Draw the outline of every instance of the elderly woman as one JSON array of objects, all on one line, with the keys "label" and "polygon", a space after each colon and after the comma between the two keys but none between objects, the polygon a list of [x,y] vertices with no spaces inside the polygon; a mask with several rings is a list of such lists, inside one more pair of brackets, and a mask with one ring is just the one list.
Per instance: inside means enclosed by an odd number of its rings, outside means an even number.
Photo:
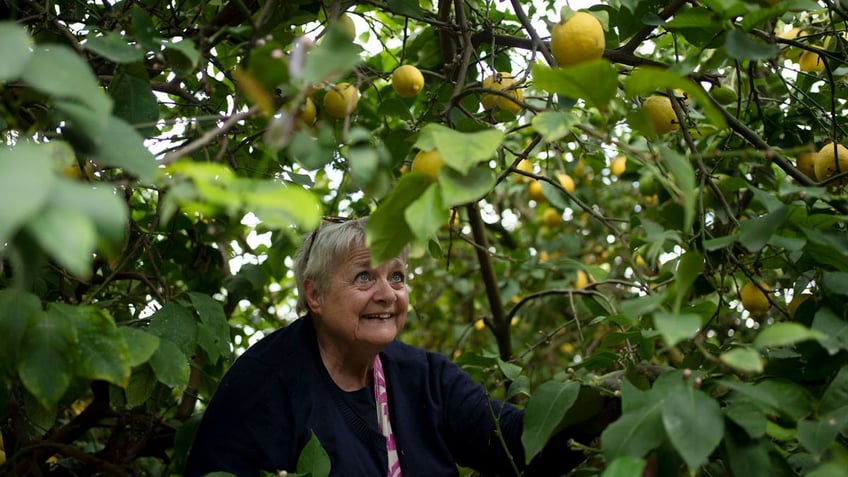
[{"label": "elderly woman", "polygon": [[331,476],[458,476],[458,466],[470,467],[488,475],[513,475],[515,467],[531,475],[559,476],[580,462],[583,456],[569,450],[562,434],[525,470],[521,439],[523,411],[509,404],[491,400],[484,389],[453,363],[441,355],[415,348],[396,340],[406,321],[408,304],[406,253],[374,266],[365,243],[365,218],[338,223],[326,222],[305,241],[295,260],[299,311],[306,313],[300,319],[260,340],[237,359],[221,381],[201,420],[184,475],[191,477],[222,470],[240,476],[258,476],[261,471],[295,471],[299,455],[313,432],[331,458]]}]

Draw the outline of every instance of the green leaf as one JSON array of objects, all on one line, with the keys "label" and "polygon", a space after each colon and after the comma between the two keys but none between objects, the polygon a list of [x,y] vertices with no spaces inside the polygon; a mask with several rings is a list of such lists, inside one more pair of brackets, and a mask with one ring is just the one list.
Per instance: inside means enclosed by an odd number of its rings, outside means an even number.
[{"label": "green leaf", "polygon": [[449,222],[450,218],[450,213],[448,209],[443,206],[439,188],[434,185],[425,189],[422,195],[408,206],[404,214],[405,219],[415,237],[420,240],[425,240],[430,238],[434,238],[439,229]]},{"label": "green leaf", "polygon": [[149,361],[150,365],[154,372],[157,379],[164,384],[178,390],[182,390],[188,385],[190,374],[190,363],[187,355],[181,351],[179,345],[166,338],[161,338],[159,346]]},{"label": "green leaf", "polygon": [[547,381],[538,387],[528,401],[525,409],[524,426],[521,439],[525,452],[526,463],[529,463],[544,447],[550,438],[554,434],[563,418],[577,399],[580,389],[580,382],[572,381],[565,383],[553,381]]},{"label": "green leaf", "polygon": [[109,32],[104,35],[96,36],[92,33],[87,36],[83,47],[115,63],[121,64],[139,62],[144,59],[144,53],[138,46],[130,45],[120,32]]},{"label": "green leaf", "polygon": [[328,477],[331,469],[329,456],[322,446],[317,436],[314,432],[310,431],[310,438],[299,455],[297,463],[297,472],[306,475],[313,477]]},{"label": "green leaf", "polygon": [[243,204],[243,211],[251,211],[267,226],[285,230],[289,229],[294,225],[303,230],[312,230],[319,225],[321,218],[321,205],[315,194],[296,184],[273,181],[246,179],[238,179],[235,190],[241,192]]},{"label": "green leaf", "polygon": [[565,137],[571,133],[571,128],[579,121],[577,117],[569,112],[565,111],[543,111],[532,118],[531,123],[535,131],[539,133],[546,142],[555,142]]},{"label": "green leaf", "polygon": [[682,304],[690,295],[690,289],[698,277],[703,273],[705,265],[704,257],[696,251],[689,251],[680,257],[677,268],[675,271],[675,280],[673,288],[675,295],[673,312],[678,313]]},{"label": "green leaf", "polygon": [[574,99],[584,99],[588,105],[604,109],[617,92],[619,77],[615,66],[605,59],[599,59],[567,67],[551,68],[539,63],[533,63],[532,74],[536,86],[546,91]]},{"label": "green leaf", "polygon": [[181,352],[186,356],[190,356],[193,354],[198,334],[196,321],[190,310],[178,303],[172,301],[167,303],[150,317],[150,323],[146,330],[152,334],[176,344]]},{"label": "green leaf", "polygon": [[[152,90],[150,82],[137,74],[140,73],[147,74],[146,70],[136,65],[136,68],[129,67],[124,71],[119,71],[113,78],[107,91],[115,103],[113,114],[130,124],[139,127],[139,133],[144,136],[151,135],[155,132],[155,125],[159,117],[159,111],[157,99]],[[136,74],[132,74],[128,71],[142,69]]]},{"label": "green leaf", "polygon": [[808,389],[795,382],[780,378],[773,378],[769,379],[765,379],[756,384],[757,390],[767,394],[778,404],[773,409],[782,415],[794,420],[798,420],[806,417],[812,414],[814,399]]},{"label": "green leaf", "polygon": [[55,184],[49,198],[48,207],[56,210],[69,212],[74,211],[81,213],[89,220],[94,227],[99,237],[113,244],[119,244],[123,242],[129,213],[126,202],[119,196],[113,186],[107,183],[92,184],[69,180],[58,180]]},{"label": "green leaf", "polygon": [[776,57],[779,52],[779,48],[775,45],[763,43],[754,39],[751,35],[738,29],[733,29],[726,33],[725,48],[729,57],[739,61],[750,60],[766,60]]},{"label": "green leaf", "polygon": [[657,400],[652,405],[630,412],[624,413],[621,417],[606,428],[601,435],[601,445],[605,461],[610,462],[619,457],[643,457],[650,451],[658,447],[665,438],[665,433],[662,418],[662,400]]},{"label": "green leaf", "polygon": [[805,474],[806,477],[845,477],[845,468],[844,463],[836,462],[827,462],[820,465],[810,472]]},{"label": "green leaf", "polygon": [[31,317],[18,350],[17,372],[20,378],[26,388],[44,408],[50,409],[58,402],[68,388],[75,373],[75,364],[70,357],[75,355],[74,349],[78,342],[75,328],[63,317],[58,317],[54,314],[40,313]]},{"label": "green leaf", "polygon": [[31,52],[32,42],[26,30],[21,26],[14,22],[8,21],[0,22],[0,58],[4,58],[0,65],[0,83],[16,80],[23,72],[31,56]]},{"label": "green leaf", "polygon": [[772,347],[780,347],[808,340],[823,339],[826,337],[819,332],[808,328],[800,323],[790,322],[780,322],[763,329],[757,336],[754,341],[754,346],[761,349]]},{"label": "green leaf", "polygon": [[478,200],[490,191],[495,185],[496,181],[495,174],[487,164],[483,163],[473,167],[464,175],[452,169],[444,168],[440,170],[439,183],[443,207],[449,208],[467,204]]},{"label": "green leaf", "polygon": [[428,123],[421,131],[413,147],[423,150],[438,149],[442,156],[446,165],[466,175],[473,166],[482,161],[491,159],[503,141],[504,133],[496,129],[490,129],[466,133],[457,131],[435,123]]},{"label": "green leaf", "polygon": [[822,415],[818,420],[802,420],[798,422],[798,437],[801,444],[815,456],[821,456],[830,446],[839,434],[847,428],[848,424],[848,404]]},{"label": "green leaf", "polygon": [[[720,110],[712,104],[700,87],[687,78],[673,71],[650,66],[643,66],[634,69],[624,81],[625,91],[629,97],[650,95],[658,91],[664,91],[670,89],[681,89],[701,108],[708,121],[719,129],[727,128],[726,122]],[[686,189],[688,193],[695,189]]]},{"label": "green leaf", "polygon": [[788,208],[784,206],[773,212],[758,217],[741,222],[739,226],[739,242],[752,252],[756,252],[762,249],[776,231],[784,222],[787,214]]},{"label": "green leaf", "polygon": [[201,55],[195,46],[194,42],[188,38],[184,38],[176,41],[162,41],[165,48],[164,55],[172,67],[182,74],[187,74],[193,71],[198,65]]},{"label": "green leaf", "polygon": [[370,250],[372,262],[379,264],[398,256],[404,247],[412,241],[414,235],[405,218],[405,209],[421,196],[432,183],[427,177],[421,174],[406,174],[398,182],[390,194],[372,214],[367,224],[367,244]]},{"label": "green leaf", "polygon": [[654,315],[654,323],[657,330],[662,336],[665,342],[666,346],[674,346],[681,341],[692,338],[698,332],[701,326],[701,317],[696,314],[689,314],[685,313],[679,314],[674,314],[663,311],[657,311]]},{"label": "green leaf", "polygon": [[601,475],[601,477],[635,477],[642,476],[647,463],[644,459],[640,458],[624,456],[626,457],[619,457],[608,464]]},{"label": "green leaf", "polygon": [[35,295],[16,288],[0,289],[0,370],[8,372],[14,369],[18,361],[18,351],[26,329],[30,327],[32,322],[42,314],[41,302]]},{"label": "green leaf", "polygon": [[685,386],[668,394],[665,398],[662,410],[662,418],[665,430],[673,446],[683,458],[692,473],[705,462],[709,456],[721,441],[724,433],[724,422],[719,404],[704,392],[689,386]]},{"label": "green leaf", "polygon": [[825,289],[837,294],[844,295],[848,295],[848,272],[835,272],[823,271],[822,285]]},{"label": "green leaf", "polygon": [[205,294],[197,292],[189,292],[190,299],[200,318],[197,334],[197,343],[207,354],[212,364],[216,364],[220,356],[227,359],[231,356],[230,342],[231,342],[230,328],[222,305],[211,297]]},{"label": "green leaf", "polygon": [[749,437],[753,439],[757,439],[765,435],[768,420],[765,413],[753,403],[746,401],[733,401],[724,408],[725,415],[732,421],[745,430]]},{"label": "green leaf", "polygon": [[642,316],[649,314],[660,309],[666,297],[665,291],[654,294],[629,298],[622,300],[620,304],[620,311],[631,323],[635,324],[639,323]]},{"label": "green leaf", "polygon": [[121,326],[119,329],[123,336],[128,348],[130,366],[135,367],[147,362],[155,352],[159,345],[160,339],[159,337],[143,330],[127,326]]},{"label": "green leaf", "polygon": [[135,37],[143,47],[149,51],[158,52],[162,40],[161,35],[150,14],[141,5],[134,5],[132,8],[131,18],[132,30]]},{"label": "green leaf", "polygon": [[720,360],[733,368],[744,372],[757,374],[762,373],[764,368],[762,359],[759,352],[754,349],[745,347],[738,347],[721,354]]},{"label": "green leaf", "polygon": [[22,142],[12,147],[0,147],[0,204],[3,204],[3,212],[0,216],[0,244],[5,244],[12,238],[19,228],[41,209],[46,201],[56,176],[52,172],[52,167],[47,147]]},{"label": "green leaf", "polygon": [[142,366],[141,368],[134,371],[130,379],[129,384],[125,390],[126,403],[129,408],[137,407],[146,403],[150,398],[158,383],[156,376],[153,371],[149,366]]},{"label": "green leaf", "polygon": [[59,303],[52,303],[46,312],[56,320],[66,320],[75,327],[78,341],[77,349],[79,361],[75,367],[76,375],[91,380],[103,380],[121,387],[126,387],[130,376],[130,357],[128,348],[123,336],[115,325],[113,319],[105,310],[92,306],[75,306]]},{"label": "green leaf", "polygon": [[303,85],[309,85],[323,81],[333,81],[345,75],[361,61],[360,55],[364,49],[354,42],[334,24],[327,29],[326,34],[312,50],[308,52],[301,80]]},{"label": "green leaf", "polygon": [[372,181],[377,174],[380,164],[378,152],[375,147],[370,144],[364,143],[365,144],[348,147],[348,163],[350,166],[350,174],[354,184],[360,187],[364,187]]},{"label": "green leaf", "polygon": [[659,147],[660,156],[674,179],[679,189],[677,192],[684,210],[684,219],[682,229],[683,233],[689,233],[693,225],[698,197],[694,172],[694,170],[688,158],[665,146]]},{"label": "green leaf", "polygon": [[832,356],[843,349],[848,349],[848,321],[842,319],[834,313],[828,308],[821,308],[816,313],[812,325],[812,329],[821,334],[822,338],[818,339],[820,343]]},{"label": "green leaf", "polygon": [[[835,410],[845,405],[848,401],[848,365],[841,368],[829,384],[827,388],[822,395],[819,402],[819,412],[825,414]],[[0,309],[4,309],[1,305]]]},{"label": "green leaf", "polygon": [[124,169],[128,172],[135,175],[144,182],[151,183],[157,170],[157,165],[152,154],[143,144],[144,139],[134,128],[118,117],[112,117],[107,123],[102,133],[107,140],[100,141],[97,150],[97,155],[103,164]]},{"label": "green leaf", "polygon": [[91,264],[97,243],[97,231],[90,219],[81,211],[74,209],[66,209],[48,208],[43,210],[37,218],[32,218],[26,225],[26,229],[35,239],[42,249],[73,275],[85,279],[91,276]]},{"label": "green leaf", "polygon": [[22,79],[36,89],[50,96],[60,99],[70,99],[85,105],[99,115],[108,115],[113,107],[111,101],[100,86],[98,81],[88,64],[72,48],[62,45],[55,44],[37,46],[33,51],[32,55],[22,75]]}]

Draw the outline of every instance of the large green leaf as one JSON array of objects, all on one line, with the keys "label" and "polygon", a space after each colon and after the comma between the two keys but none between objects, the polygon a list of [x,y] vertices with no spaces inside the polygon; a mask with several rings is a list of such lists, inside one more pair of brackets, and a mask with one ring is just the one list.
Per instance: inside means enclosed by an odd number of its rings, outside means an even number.
[{"label": "large green leaf", "polygon": [[107,32],[105,35],[99,35],[89,34],[84,44],[84,48],[97,54],[115,63],[121,64],[128,63],[139,62],[144,59],[144,53],[141,49],[134,45],[129,44],[120,32]]},{"label": "large green leaf", "polygon": [[767,44],[755,39],[749,34],[738,29],[732,29],[726,34],[725,48],[729,56],[734,59],[742,61],[747,60],[766,60],[776,57],[779,51],[778,47],[773,44]]},{"label": "large green leaf", "polygon": [[121,326],[119,329],[123,336],[128,348],[130,366],[135,367],[147,362],[159,346],[160,338],[143,330],[127,326]]},{"label": "large green leaf", "polygon": [[703,273],[705,266],[704,256],[696,251],[689,251],[681,256],[678,261],[677,269],[675,271],[675,281],[673,285],[674,294],[674,301],[673,312],[678,313],[682,304],[690,296],[690,289],[698,277]]},{"label": "large green leaf", "polygon": [[21,26],[14,22],[8,21],[4,21],[0,23],[0,58],[4,58],[0,65],[0,83],[17,79],[23,72],[31,55],[31,40],[25,29]]},{"label": "large green leaf", "polygon": [[59,210],[71,208],[85,215],[95,228],[99,238],[117,245],[123,241],[129,213],[126,202],[119,196],[113,186],[107,183],[89,183],[67,180],[58,180],[51,191],[47,206]]},{"label": "large green leaf", "polygon": [[721,441],[724,433],[724,422],[719,404],[704,392],[689,386],[684,386],[666,395],[662,409],[662,418],[665,430],[673,446],[683,458],[692,473],[704,463]]},{"label": "large green leaf", "polygon": [[527,403],[525,410],[524,426],[521,439],[525,452],[525,458],[528,463],[542,450],[550,438],[554,434],[567,412],[577,399],[580,389],[580,384],[575,381],[566,382],[548,381],[539,386],[532,395]]},{"label": "large green leaf", "polygon": [[421,174],[410,173],[402,177],[389,195],[372,214],[367,225],[367,244],[370,250],[372,261],[376,263],[380,263],[398,256],[402,249],[414,239],[414,235],[405,217],[406,208],[418,199],[432,183],[427,177]]},{"label": "large green leaf", "polygon": [[116,326],[111,316],[101,309],[93,306],[75,306],[59,303],[52,303],[47,312],[56,320],[66,320],[74,325],[78,340],[77,354],[78,360],[75,369],[77,376],[93,380],[103,380],[121,387],[126,387],[130,376],[130,359],[129,350],[123,336]]},{"label": "large green leaf", "polygon": [[296,184],[265,180],[239,179],[235,184],[243,199],[243,211],[252,211],[266,226],[286,230],[295,225],[301,230],[312,230],[317,227],[321,219],[321,206],[317,197],[311,192]]},{"label": "large green leaf", "polygon": [[808,340],[824,339],[826,336],[815,330],[812,330],[799,323],[789,322],[781,322],[770,326],[762,330],[755,339],[753,344],[758,348],[780,347]]},{"label": "large green leaf", "polygon": [[76,363],[70,358],[75,355],[74,350],[78,340],[75,327],[66,319],[53,313],[40,313],[31,317],[18,350],[17,370],[21,380],[26,388],[44,408],[50,409],[58,402],[68,388],[75,373]]},{"label": "large green leaf", "polygon": [[600,477],[631,477],[642,476],[647,464],[646,459],[625,456],[623,457],[618,457],[607,465]]},{"label": "large green leaf", "polygon": [[643,457],[650,451],[660,445],[665,438],[665,433],[662,420],[662,401],[656,401],[653,406],[642,408],[636,411],[626,413],[606,428],[601,435],[601,444],[604,458],[608,463],[619,457]]},{"label": "large green leaf", "polygon": [[575,115],[567,111],[543,111],[532,118],[531,122],[533,127],[543,138],[546,142],[555,142],[565,137],[571,133],[571,127],[578,123],[579,118]]},{"label": "large green leaf", "polygon": [[747,401],[733,401],[724,408],[725,415],[733,422],[743,429],[744,429],[750,438],[755,439],[759,438],[765,435],[768,420],[764,412],[758,407],[752,403]]},{"label": "large green leaf", "polygon": [[22,75],[22,79],[37,90],[58,99],[69,99],[85,105],[99,115],[108,115],[112,108],[112,103],[99,84],[97,79],[88,64],[72,48],[59,44],[40,45],[34,49],[31,57]]},{"label": "large green leaf", "polygon": [[682,206],[683,206],[684,216],[682,230],[685,234],[690,232],[695,218],[695,210],[698,198],[695,178],[694,169],[689,159],[666,146],[659,147],[660,156],[674,179],[678,189],[677,193]]},{"label": "large green leaf", "polygon": [[844,406],[848,401],[848,365],[842,367],[831,381],[820,398],[818,412],[825,414]]},{"label": "large green leaf", "polygon": [[721,354],[720,359],[721,361],[737,370],[750,373],[760,373],[764,370],[763,360],[760,354],[757,350],[747,347],[737,347]]},{"label": "large green leaf", "polygon": [[197,330],[197,343],[208,355],[212,364],[216,364],[220,357],[228,359],[231,354],[230,341],[231,343],[230,328],[224,310],[221,304],[208,295],[196,292],[190,292],[189,297],[200,318],[200,324]]},{"label": "large green leaf", "polygon": [[832,355],[837,353],[841,350],[848,349],[848,321],[841,318],[828,308],[821,308],[816,313],[811,326],[812,330],[820,333],[824,337],[819,339],[819,343]]},{"label": "large green leaf", "polygon": [[30,326],[30,323],[42,314],[41,302],[36,296],[28,292],[15,288],[0,289],[0,370],[7,372],[12,371],[18,362],[18,350],[26,329]]},{"label": "large green leaf", "polygon": [[489,129],[472,132],[460,132],[435,123],[428,123],[421,131],[414,145],[417,149],[424,150],[438,149],[441,154],[446,165],[456,170],[465,176],[473,166],[482,161],[491,159],[503,141],[504,133],[496,129]]},{"label": "large green leaf", "polygon": [[479,200],[494,187],[496,180],[494,173],[487,164],[483,163],[472,167],[465,175],[454,170],[446,168],[440,169],[439,184],[441,192],[442,204],[447,208],[463,205]]},{"label": "large green leaf", "polygon": [[159,112],[157,99],[152,90],[150,82],[146,78],[147,71],[139,65],[134,65],[125,68],[114,76],[108,87],[108,92],[115,102],[114,115],[124,120],[138,129],[143,136],[153,134],[156,130],[154,126],[159,117]]},{"label": "large green leaf", "polygon": [[303,86],[311,85],[323,81],[333,81],[345,75],[361,61],[360,55],[363,51],[361,46],[351,41],[350,37],[334,25],[327,29],[327,33],[315,47],[307,53],[306,61],[301,74],[292,74],[294,79],[300,79]]},{"label": "large green leaf", "polygon": [[188,356],[180,350],[179,345],[170,340],[165,338],[161,338],[159,346],[149,361],[151,367],[154,372],[157,379],[164,384],[173,388],[180,390],[184,389],[188,385],[190,374],[190,365]]},{"label": "large green leaf", "polygon": [[104,165],[121,168],[134,175],[144,182],[151,183],[157,170],[157,165],[152,154],[144,145],[142,136],[130,125],[125,120],[113,116],[107,123],[103,131],[104,137],[109,139],[99,142],[96,152],[99,159]]},{"label": "large green leaf", "polygon": [[330,473],[331,468],[329,456],[322,446],[315,433],[311,431],[310,437],[300,454],[297,463],[297,470],[298,474],[314,477],[328,477]]},{"label": "large green leaf", "polygon": [[436,234],[440,228],[444,227],[450,221],[450,212],[442,203],[442,199],[439,188],[434,184],[426,189],[421,196],[409,205],[406,210],[404,216],[406,222],[417,239],[422,241],[431,238],[435,238]]},{"label": "large green leaf", "polygon": [[763,380],[756,384],[757,390],[768,394],[777,404],[773,410],[793,420],[798,420],[807,417],[813,413],[814,399],[809,390],[796,382],[781,378],[771,378]]},{"label": "large green leaf", "polygon": [[677,314],[670,313],[663,311],[657,311],[654,315],[654,323],[657,330],[663,336],[666,346],[673,346],[682,341],[693,337],[699,330],[701,326],[701,317],[696,314],[685,313]]},{"label": "large green leaf", "polygon": [[150,398],[157,385],[158,381],[156,375],[153,371],[150,366],[144,366],[133,371],[129,384],[124,391],[127,405],[132,408],[145,404]]},{"label": "large green leaf", "polygon": [[845,405],[830,412],[822,415],[816,420],[811,420],[805,419],[798,422],[798,436],[799,440],[804,447],[816,456],[821,456],[830,446],[839,434],[848,428],[848,402]]},{"label": "large green leaf", "polygon": [[37,218],[32,218],[26,225],[26,229],[35,239],[42,249],[75,276],[82,278],[89,278],[92,272],[90,267],[97,244],[97,231],[91,220],[82,212],[76,209],[64,208],[65,209],[45,208]]},{"label": "large green leaf", "polygon": [[148,332],[177,345],[179,349],[184,355],[189,356],[193,354],[197,339],[198,329],[197,323],[190,310],[178,303],[173,301],[167,303],[150,317],[150,324],[147,328]]},{"label": "large green leaf", "polygon": [[41,209],[46,201],[56,177],[52,172],[52,167],[47,147],[28,143],[22,142],[13,147],[0,147],[0,204],[3,204],[3,212],[0,216],[0,245],[8,242],[22,225]]},{"label": "large green leaf", "polygon": [[778,210],[764,215],[741,222],[739,226],[739,242],[752,252],[756,252],[762,249],[766,245],[780,225],[782,225],[786,217],[788,209],[784,206]]},{"label": "large green leaf", "polygon": [[613,65],[605,59],[599,59],[568,67],[552,68],[536,62],[532,67],[532,74],[536,86],[546,91],[564,96],[573,99],[583,99],[589,105],[603,110],[615,95],[618,87],[618,73]]}]

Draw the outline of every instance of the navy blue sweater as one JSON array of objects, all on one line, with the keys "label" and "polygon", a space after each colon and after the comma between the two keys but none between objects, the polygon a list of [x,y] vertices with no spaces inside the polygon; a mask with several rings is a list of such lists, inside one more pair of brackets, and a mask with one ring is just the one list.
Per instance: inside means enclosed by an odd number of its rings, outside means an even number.
[{"label": "navy blue sweater", "polygon": [[[322,364],[311,319],[306,316],[264,338],[239,357],[225,375],[205,411],[189,456],[184,476],[193,477],[216,471],[230,472],[238,476],[258,476],[259,470],[295,472],[298,457],[313,431],[331,458],[332,476],[371,477],[386,475],[387,463],[385,439],[370,421],[375,415],[363,416],[335,384]],[[458,475],[457,464],[475,469],[486,475],[514,475],[509,458],[496,436],[492,412],[499,416],[499,424],[514,461],[521,467],[525,457],[520,440],[524,412],[513,406],[489,399],[483,388],[446,357],[395,341],[383,350],[381,358],[387,381],[390,414],[404,477]],[[534,470],[526,475],[558,476],[578,463],[583,457],[568,450],[564,435],[550,443],[558,448],[547,454],[554,458],[533,463]]]}]

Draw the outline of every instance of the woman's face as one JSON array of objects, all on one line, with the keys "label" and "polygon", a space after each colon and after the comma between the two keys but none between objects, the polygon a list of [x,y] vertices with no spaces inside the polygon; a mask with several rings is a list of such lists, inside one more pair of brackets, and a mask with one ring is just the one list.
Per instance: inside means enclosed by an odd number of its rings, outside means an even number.
[{"label": "woman's face", "polygon": [[369,249],[363,245],[352,247],[349,254],[331,270],[329,277],[330,282],[323,300],[314,286],[307,285],[307,301],[313,312],[320,316],[321,330],[344,350],[351,346],[362,347],[364,351],[379,350],[395,339],[405,323],[408,305],[408,292],[406,284],[406,266],[399,257],[372,268]]}]

